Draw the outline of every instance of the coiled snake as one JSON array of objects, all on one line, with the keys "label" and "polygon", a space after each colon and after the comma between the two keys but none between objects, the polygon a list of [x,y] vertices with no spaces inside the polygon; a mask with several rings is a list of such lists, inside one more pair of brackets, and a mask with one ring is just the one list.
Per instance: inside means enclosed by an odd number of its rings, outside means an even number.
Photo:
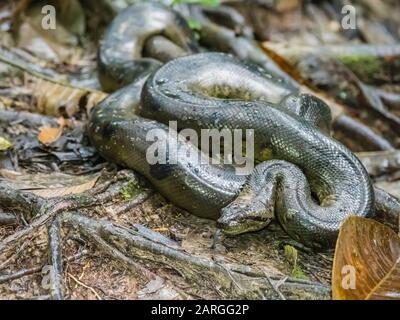
[{"label": "coiled snake", "polygon": [[[94,145],[105,158],[141,173],[165,196],[173,203],[200,217],[218,219],[218,226],[229,235],[263,229],[275,216],[290,236],[311,247],[331,247],[334,243],[341,223],[349,215],[369,216],[374,212],[374,193],[367,172],[357,158],[344,146],[329,136],[330,122],[330,108],[314,96],[301,94],[287,82],[250,63],[245,63],[229,55],[221,53],[199,53],[185,20],[172,10],[154,2],[132,6],[116,17],[106,33],[99,50],[99,69],[103,86],[109,91],[123,86],[93,109],[89,126],[89,134]],[[178,124],[178,130],[186,128],[200,129],[254,129],[256,151],[266,147],[271,150],[275,160],[266,161],[256,166],[249,176],[236,175],[232,166],[200,163],[195,157],[208,157],[184,139],[179,137],[177,162],[170,161],[166,164],[150,164],[146,159],[146,153],[152,142],[146,140],[147,133],[154,128],[168,133],[168,123],[175,120]],[[151,41],[162,46],[146,57],[142,56]],[[156,57],[164,61],[182,55],[163,65]],[[164,47],[169,54],[160,55]],[[160,150],[169,156],[168,150]]]}]

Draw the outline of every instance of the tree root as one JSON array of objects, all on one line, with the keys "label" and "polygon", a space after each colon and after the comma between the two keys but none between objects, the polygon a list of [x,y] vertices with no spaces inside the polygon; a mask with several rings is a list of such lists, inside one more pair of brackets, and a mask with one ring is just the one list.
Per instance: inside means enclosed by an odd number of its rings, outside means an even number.
[{"label": "tree root", "polygon": [[[42,265],[43,266],[39,266],[27,269],[23,269],[13,273],[4,275],[0,275],[0,284],[10,281],[14,280],[30,275],[40,272],[43,270],[44,266]],[[79,259],[88,254],[87,250],[82,250],[82,252],[80,252],[75,255],[66,258],[65,261],[68,262],[74,261]]]},{"label": "tree root", "polygon": [[364,152],[362,152],[357,154],[357,156],[361,161],[371,176],[376,177],[381,176],[385,174],[390,174],[400,170],[400,150],[393,150],[391,151]]},{"label": "tree root", "polygon": [[[16,210],[23,212],[27,217],[29,225],[2,240],[0,244],[0,257],[8,250],[16,247],[18,243],[43,226],[48,226],[50,274],[49,292],[52,299],[63,299],[65,294],[62,246],[61,227],[76,228],[83,236],[96,245],[99,251],[116,260],[128,269],[149,279],[157,279],[157,275],[146,268],[144,262],[157,266],[162,266],[174,271],[192,284],[191,291],[192,296],[204,296],[204,292],[216,292],[221,298],[274,299],[328,299],[330,295],[330,287],[318,283],[285,277],[257,268],[244,265],[229,263],[222,258],[217,259],[188,253],[176,242],[137,223],[131,228],[122,227],[105,220],[98,220],[86,216],[81,213],[83,209],[93,207],[112,201],[121,196],[121,190],[132,184],[132,179],[137,179],[131,171],[122,171],[112,179],[101,183],[93,189],[78,195],[73,195],[47,200],[27,192],[2,188],[0,192],[0,198],[3,209],[12,212]],[[381,211],[390,213],[397,212],[398,202],[387,198],[387,194],[379,191]],[[13,280],[42,270],[42,266],[37,268],[21,270],[16,273],[0,276],[0,283]],[[131,207],[146,200],[152,192],[142,191],[129,201],[127,207]]]},{"label": "tree root", "polygon": [[382,189],[375,187],[375,208],[376,214],[375,219],[384,224],[390,227],[397,232],[400,232],[400,201],[396,198]]},{"label": "tree root", "polygon": [[356,143],[363,147],[366,150],[381,150],[385,151],[390,150],[395,150],[394,146],[388,140],[374,132],[372,129],[360,122],[345,114],[341,114],[335,119],[333,123],[333,127],[336,132],[341,132],[348,141],[350,136],[352,144]]},{"label": "tree root", "polygon": [[13,248],[17,245],[19,241],[23,240],[33,232],[50,221],[60,213],[69,211],[78,210],[98,205],[102,203],[110,202],[120,195],[122,189],[128,186],[132,179],[137,179],[134,174],[128,171],[120,171],[114,178],[109,181],[105,181],[91,190],[80,194],[54,198],[50,199],[46,199],[28,192],[13,189],[6,187],[0,187],[0,202],[3,210],[17,212],[23,212],[28,221],[31,221],[29,225],[22,229],[7,237],[0,242],[0,253]]},{"label": "tree root", "polygon": [[8,213],[0,212],[0,225],[12,225],[17,223],[17,219],[15,215],[10,213]]},{"label": "tree root", "polygon": [[49,247],[51,262],[51,297],[55,300],[62,300],[64,296],[63,271],[61,231],[60,218],[56,217],[48,229],[49,243]]},{"label": "tree root", "polygon": [[[209,258],[192,255],[183,250],[176,242],[140,225],[134,225],[131,230],[102,220],[100,221],[75,213],[79,210],[112,201],[121,194],[121,190],[131,183],[136,178],[130,171],[122,171],[111,181],[102,183],[91,190],[78,195],[74,195],[47,200],[27,192],[4,188],[0,189],[0,198],[3,209],[13,212],[23,212],[27,218],[29,225],[2,240],[0,244],[0,255],[13,248],[24,239],[28,237],[42,226],[48,226],[49,250],[49,260],[51,264],[49,290],[51,299],[64,299],[62,245],[60,231],[62,226],[77,228],[84,236],[95,244],[99,250],[122,264],[134,273],[139,273],[149,279],[155,279],[159,276],[142,265],[141,261],[147,261],[164,266],[175,271],[186,279],[190,279],[196,287],[194,295],[205,287],[214,292],[218,291],[223,298],[259,298],[280,299],[284,297],[290,299],[302,297],[313,298],[329,298],[329,288],[323,285],[311,282],[304,282],[293,279],[288,279],[278,286],[281,277],[273,274],[267,276],[264,271],[258,270],[242,265],[236,265],[213,261]],[[0,277],[0,283],[13,280],[42,270],[42,268],[37,268],[21,270],[15,273]],[[151,192],[145,191],[131,201],[136,204],[147,199]]]},{"label": "tree root", "polygon": [[[72,227],[77,227],[86,237],[95,242],[98,247],[107,254],[141,271],[137,263],[132,263],[132,259],[126,257],[131,256],[142,261],[149,261],[168,266],[199,287],[207,287],[211,290],[215,290],[216,283],[220,288],[220,292],[223,298],[255,298],[280,299],[281,295],[277,293],[276,284],[281,278],[276,275],[270,275],[266,276],[264,272],[244,265],[238,265],[215,261],[209,258],[192,255],[183,250],[179,245],[155,232],[144,233],[143,231],[117,226],[107,221],[98,221],[76,213],[67,213],[62,216],[63,223]],[[285,290],[287,298],[303,297],[316,298],[328,298],[330,290],[327,286],[311,282],[288,279],[281,286],[281,291]]]}]

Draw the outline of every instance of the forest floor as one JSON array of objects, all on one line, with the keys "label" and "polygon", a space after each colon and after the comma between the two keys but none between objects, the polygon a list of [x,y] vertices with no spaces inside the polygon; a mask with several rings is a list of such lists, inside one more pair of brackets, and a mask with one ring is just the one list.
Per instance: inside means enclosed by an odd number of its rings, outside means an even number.
[{"label": "forest floor", "polygon": [[[0,202],[0,267],[0,299],[171,299],[224,298],[329,299],[334,251],[316,252],[295,242],[285,233],[277,222],[273,222],[263,231],[232,237],[222,236],[215,238],[216,229],[215,222],[195,217],[171,204],[135,173],[108,163],[100,157],[90,143],[85,130],[90,109],[107,95],[99,89],[96,77],[96,43],[104,28],[88,38],[86,34],[78,41],[82,22],[77,18],[56,34],[44,34],[37,29],[37,7],[23,1],[16,5],[12,0],[0,5],[0,46],[12,51],[18,57],[48,72],[49,77],[38,77],[12,63],[0,63]],[[258,24],[252,26],[266,46],[285,37],[288,42],[297,36],[291,22],[303,8],[295,1],[279,1],[284,6],[277,8],[274,16],[254,19]],[[336,99],[335,104],[370,127],[395,148],[399,148],[400,140],[386,114],[372,117],[369,109],[357,110]],[[379,172],[372,175],[377,185],[400,197],[400,155],[392,155],[387,165],[370,165]],[[304,39],[318,39],[320,45],[334,43],[323,30],[324,21],[329,21],[324,5],[319,6],[311,2],[306,8],[306,26],[311,12],[317,12]],[[110,21],[109,13],[100,15],[85,8],[87,34]],[[345,143],[352,139],[338,126],[334,134]],[[366,148],[353,139],[353,150],[359,152],[372,151],[374,145]],[[392,40],[385,34],[376,36],[387,44]],[[397,84],[390,87],[394,94],[400,95],[400,88]],[[64,86],[69,78],[75,79],[75,87]],[[268,18],[268,27],[262,28],[259,21]],[[320,88],[324,93],[332,97],[332,92]],[[400,115],[395,107],[394,116]],[[364,158],[376,159],[369,154]],[[96,10],[105,10],[100,5]],[[247,11],[238,6],[242,13]]]}]

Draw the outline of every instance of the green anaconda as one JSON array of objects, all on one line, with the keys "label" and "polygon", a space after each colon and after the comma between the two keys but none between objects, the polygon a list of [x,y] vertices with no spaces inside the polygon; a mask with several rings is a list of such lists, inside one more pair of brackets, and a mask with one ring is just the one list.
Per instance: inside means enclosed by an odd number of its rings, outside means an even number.
[{"label": "green anaconda", "polygon": [[[200,217],[216,219],[220,228],[229,235],[263,229],[274,216],[293,238],[311,247],[333,247],[341,222],[349,215],[371,216],[374,210],[374,192],[366,170],[355,156],[344,146],[329,136],[330,124],[330,108],[314,96],[301,94],[290,84],[259,67],[222,53],[195,53],[198,49],[192,40],[191,31],[178,13],[158,4],[150,3],[132,6],[117,17],[108,29],[99,51],[99,66],[102,82],[109,91],[124,85],[93,109],[89,126],[89,135],[94,145],[106,159],[137,171],[150,181],[156,189],[173,203]],[[173,139],[168,133],[170,121],[177,121],[178,129],[193,128],[199,132],[203,129],[253,129],[256,150],[266,147],[272,151],[275,160],[261,162],[249,176],[238,175],[232,166],[212,164],[197,160],[209,157],[183,138]],[[154,141],[147,141],[148,133],[155,129],[162,133],[169,144],[175,144],[177,155],[174,162],[168,148],[157,150],[166,154],[167,164],[149,163],[145,155]],[[152,56],[144,57],[146,42],[160,35],[171,52],[179,57],[163,64]]]}]

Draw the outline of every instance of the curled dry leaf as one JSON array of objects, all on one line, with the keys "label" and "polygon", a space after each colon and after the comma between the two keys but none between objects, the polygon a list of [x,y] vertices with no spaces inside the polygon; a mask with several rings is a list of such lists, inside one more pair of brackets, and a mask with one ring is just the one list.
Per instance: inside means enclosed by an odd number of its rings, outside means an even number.
[{"label": "curled dry leaf", "polygon": [[333,267],[332,282],[332,291],[333,299],[344,300],[385,299],[400,299],[400,237],[392,230],[384,225],[373,220],[354,216],[347,219],[342,226],[339,235],[337,243]]}]

